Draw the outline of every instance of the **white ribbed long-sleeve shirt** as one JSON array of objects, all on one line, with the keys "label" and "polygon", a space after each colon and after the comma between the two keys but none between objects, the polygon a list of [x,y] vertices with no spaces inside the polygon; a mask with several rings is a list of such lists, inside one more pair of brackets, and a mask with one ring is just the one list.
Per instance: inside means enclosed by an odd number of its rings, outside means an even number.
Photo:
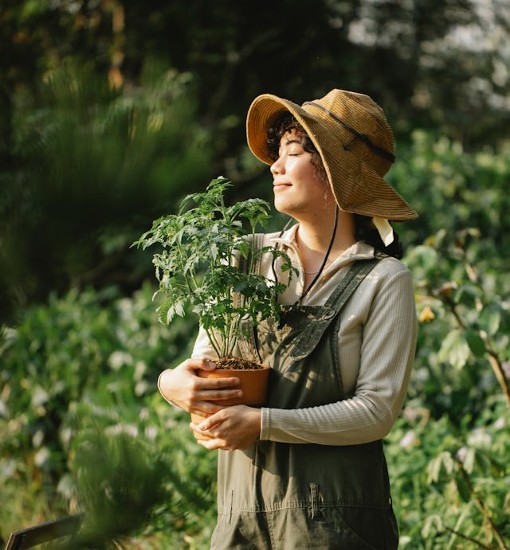
[{"label": "white ribbed long-sleeve shirt", "polygon": [[[325,405],[299,409],[262,408],[261,440],[292,443],[310,443],[328,445],[347,445],[364,443],[380,439],[387,435],[399,414],[405,398],[415,353],[417,326],[413,287],[411,273],[399,260],[389,257],[381,260],[359,286],[342,311],[338,339],[341,376],[346,399]],[[303,300],[302,305],[323,305],[355,260],[374,258],[374,248],[363,242],[357,242],[331,263]],[[282,234],[266,234],[263,246],[281,244],[301,274],[302,269],[295,239],[297,225]],[[280,302],[293,305],[303,293],[304,278],[300,275],[293,277]],[[201,329],[191,356],[214,358],[214,353],[205,334]],[[273,279],[271,258],[267,258],[260,266],[260,272]],[[276,262],[276,273],[280,271]]]}]

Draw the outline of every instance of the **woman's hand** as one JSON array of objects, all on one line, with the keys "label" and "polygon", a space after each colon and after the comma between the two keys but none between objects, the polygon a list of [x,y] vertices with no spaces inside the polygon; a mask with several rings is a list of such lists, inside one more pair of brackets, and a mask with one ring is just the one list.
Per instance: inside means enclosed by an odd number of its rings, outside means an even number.
[{"label": "woman's hand", "polygon": [[260,435],[261,427],[261,410],[243,405],[237,405],[224,408],[205,419],[197,425],[192,423],[190,426],[197,436],[205,437],[205,439],[199,439],[198,443],[206,448],[210,450],[218,449],[229,450],[243,450],[253,445]]},{"label": "woman's hand", "polygon": [[188,412],[207,416],[223,409],[221,402],[224,400],[241,397],[242,393],[239,388],[240,384],[239,379],[234,377],[226,378],[207,379],[199,376],[199,371],[210,371],[216,368],[214,362],[208,360],[188,359],[173,369],[167,369],[160,374],[158,381],[158,388],[163,397],[171,403]]}]

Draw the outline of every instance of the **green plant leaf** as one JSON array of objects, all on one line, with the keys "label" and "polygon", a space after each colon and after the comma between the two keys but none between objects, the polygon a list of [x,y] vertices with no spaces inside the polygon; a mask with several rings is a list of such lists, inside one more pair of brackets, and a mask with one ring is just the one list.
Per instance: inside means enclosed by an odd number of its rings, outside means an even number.
[{"label": "green plant leaf", "polygon": [[466,330],[465,335],[466,340],[469,347],[472,353],[477,357],[482,357],[486,352],[486,347],[484,342],[479,333],[473,330]]},{"label": "green plant leaf", "polygon": [[449,363],[456,369],[460,369],[464,367],[470,356],[471,352],[464,333],[461,329],[454,329],[448,334],[442,343],[438,355],[439,359],[444,362]]},{"label": "green plant leaf", "polygon": [[[191,306],[191,311],[198,315],[200,323],[208,333],[210,340],[219,356],[229,355],[239,334],[239,319],[249,316],[255,323],[271,317],[277,318],[280,312],[276,297],[287,288],[283,283],[275,284],[252,272],[258,252],[253,250],[253,232],[258,225],[266,221],[269,213],[269,205],[261,199],[249,199],[230,206],[225,205],[223,193],[232,184],[224,178],[217,178],[209,183],[206,192],[187,195],[182,202],[177,215],[172,214],[155,221],[150,231],[143,234],[136,244],[142,248],[157,243],[163,247],[163,252],[154,254],[153,261],[160,292],[165,298],[159,310],[160,317],[169,324],[176,316],[184,316],[187,304]],[[282,252],[270,247],[265,247],[264,252],[283,258],[283,265],[288,266],[292,263]],[[242,258],[248,262],[248,268],[239,270],[236,266]],[[242,220],[248,224],[249,228],[243,226]]]},{"label": "green plant leaf", "polygon": [[468,480],[462,475],[455,478],[455,484],[458,492],[462,500],[467,503],[471,501],[471,489]]}]

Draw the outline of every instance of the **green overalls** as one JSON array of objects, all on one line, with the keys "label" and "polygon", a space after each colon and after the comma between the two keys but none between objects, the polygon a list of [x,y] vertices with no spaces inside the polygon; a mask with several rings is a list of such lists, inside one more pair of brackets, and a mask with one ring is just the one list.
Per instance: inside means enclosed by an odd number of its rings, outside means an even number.
[{"label": "green overalls", "polygon": [[[290,444],[268,441],[259,441],[246,451],[220,451],[218,469],[218,523],[212,537],[211,549],[264,549],[287,550],[319,548],[351,550],[380,549],[396,549],[398,545],[398,531],[392,508],[387,470],[382,441],[346,446],[332,446],[312,444]],[[312,407],[345,399],[339,367],[337,335],[341,309],[354,289],[378,260],[357,262],[324,306],[291,306],[286,309],[280,326],[266,326],[257,331],[258,347],[263,360],[272,366],[266,407],[288,409]],[[366,273],[355,273],[360,269]]]}]

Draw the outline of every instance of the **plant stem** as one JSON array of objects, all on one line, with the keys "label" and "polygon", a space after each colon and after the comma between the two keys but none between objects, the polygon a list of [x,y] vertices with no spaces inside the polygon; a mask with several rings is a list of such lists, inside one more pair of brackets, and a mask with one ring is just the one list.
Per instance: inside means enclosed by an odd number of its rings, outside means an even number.
[{"label": "plant stem", "polygon": [[[510,407],[510,385],[508,381],[501,361],[498,355],[492,347],[488,336],[483,330],[479,330],[478,333],[485,345],[485,350],[488,356],[488,361],[505,396],[509,407]],[[458,311],[457,306],[450,296],[443,296],[442,300],[449,308],[460,328],[465,331],[467,328]]]},{"label": "plant stem", "polygon": [[218,344],[213,330],[208,329],[204,329],[213,348],[218,357],[222,357],[222,350],[220,346]]},{"label": "plant stem", "polygon": [[487,355],[488,353],[488,359],[491,366],[498,382],[502,389],[507,401],[508,406],[510,407],[510,388],[509,383],[502,365],[501,361],[495,351],[491,347],[488,338],[487,334],[480,330],[480,335],[485,344]]},{"label": "plant stem", "polygon": [[[507,548],[497,528],[491,518],[483,502],[477,494],[472,484],[471,479],[460,460],[456,458],[457,467],[459,472],[467,486],[472,499],[480,512],[484,520],[489,526],[499,546],[500,550],[504,550]],[[490,548],[480,544],[481,548]],[[468,539],[476,543],[478,542],[472,539]],[[463,538],[467,538],[464,535]]]},{"label": "plant stem", "polygon": [[[445,525],[444,524],[444,529],[449,532],[460,538],[471,542],[481,548],[485,550],[491,550],[491,546],[487,546],[475,539],[455,530],[455,529],[449,527]],[[502,550],[505,550],[504,546]]]}]

